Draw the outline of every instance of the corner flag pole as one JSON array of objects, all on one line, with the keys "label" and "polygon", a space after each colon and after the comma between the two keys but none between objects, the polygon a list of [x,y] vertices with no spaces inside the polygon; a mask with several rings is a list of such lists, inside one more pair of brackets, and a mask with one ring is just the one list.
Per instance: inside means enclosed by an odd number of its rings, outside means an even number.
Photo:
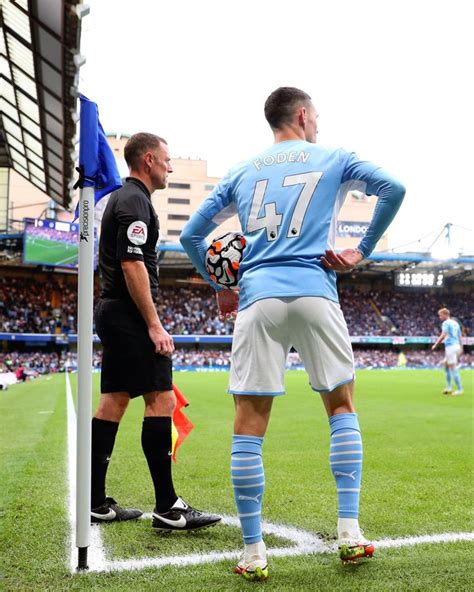
[{"label": "corner flag pole", "polygon": [[91,458],[92,377],[94,268],[94,215],[95,205],[101,198],[122,185],[115,158],[99,120],[97,105],[81,94],[80,123],[79,170],[80,177],[75,187],[80,187],[79,214],[80,239],[79,244],[78,293],[78,372],[77,395],[77,454],[76,477],[76,545],[78,549],[78,570],[88,569],[88,548],[90,544]]},{"label": "corner flag pole", "polygon": [[90,542],[90,508],[91,486],[91,433],[92,397],[93,309],[94,274],[94,187],[83,187],[80,193],[79,210],[80,239],[79,246],[78,299],[78,370],[77,393],[77,421],[76,508],[76,545],[78,549],[78,569],[88,569],[87,553]]}]

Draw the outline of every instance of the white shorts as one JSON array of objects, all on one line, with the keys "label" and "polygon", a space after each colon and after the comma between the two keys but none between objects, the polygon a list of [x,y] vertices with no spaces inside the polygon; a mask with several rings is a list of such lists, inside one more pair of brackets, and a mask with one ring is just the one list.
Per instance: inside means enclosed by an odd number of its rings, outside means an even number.
[{"label": "white shorts", "polygon": [[452,345],[445,346],[445,357],[444,362],[450,365],[457,365],[460,351],[460,345],[456,344]]},{"label": "white shorts", "polygon": [[284,394],[284,375],[287,356],[292,346],[298,351],[309,377],[311,388],[316,391],[331,391],[342,384],[354,381],[354,363],[352,349],[346,324],[339,304],[321,297],[300,297],[298,298],[270,298],[259,300],[237,314],[233,338],[229,393],[247,395],[264,395],[275,396]]}]

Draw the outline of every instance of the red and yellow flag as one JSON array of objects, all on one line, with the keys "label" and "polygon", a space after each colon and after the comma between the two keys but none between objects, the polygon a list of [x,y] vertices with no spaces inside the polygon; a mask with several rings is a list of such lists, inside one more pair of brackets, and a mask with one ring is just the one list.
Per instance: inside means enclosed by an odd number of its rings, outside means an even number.
[{"label": "red and yellow flag", "polygon": [[189,421],[181,410],[183,407],[187,407],[189,404],[184,396],[177,386],[173,384],[173,388],[176,398],[176,406],[172,420],[172,457],[174,462],[176,463],[176,453],[177,449],[194,427],[193,424]]}]

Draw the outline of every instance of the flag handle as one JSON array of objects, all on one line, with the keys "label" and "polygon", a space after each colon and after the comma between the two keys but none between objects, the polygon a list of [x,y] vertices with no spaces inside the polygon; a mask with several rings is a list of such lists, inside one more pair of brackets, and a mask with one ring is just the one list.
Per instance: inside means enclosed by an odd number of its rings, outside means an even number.
[{"label": "flag handle", "polygon": [[94,272],[94,186],[81,188],[79,207],[79,227],[80,231],[78,281],[78,369],[77,392],[77,442],[76,489],[76,545],[78,549],[78,570],[88,569],[88,561],[87,554],[90,543],[90,510],[91,488],[91,430],[92,408],[92,365],[93,343],[93,308]]}]

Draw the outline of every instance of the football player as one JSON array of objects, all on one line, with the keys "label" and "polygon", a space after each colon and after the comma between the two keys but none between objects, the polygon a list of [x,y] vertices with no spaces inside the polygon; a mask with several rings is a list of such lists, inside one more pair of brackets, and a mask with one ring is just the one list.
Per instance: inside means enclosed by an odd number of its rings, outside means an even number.
[{"label": "football player", "polygon": [[[240,292],[223,289],[217,295],[220,312],[224,317],[238,312],[233,339],[229,392],[234,396],[236,410],[231,454],[232,482],[244,540],[244,553],[235,570],[248,579],[264,580],[269,574],[261,527],[261,511],[265,485],[262,448],[274,398],[285,393],[283,379],[287,354],[292,346],[298,351],[308,373],[312,389],[320,394],[328,415],[331,435],[330,464],[335,479],[338,499],[338,534],[341,559],[345,561],[373,555],[374,545],[364,538],[358,522],[362,461],[362,439],[353,400],[354,364],[349,334],[338,301],[335,273],[349,271],[369,255],[393,219],[404,197],[405,188],[384,170],[341,149],[331,149],[317,145],[318,114],[308,94],[296,88],[282,87],[274,91],[265,102],[265,115],[274,135],[275,143],[265,151],[232,168],[188,222],[181,235],[181,242],[198,270],[208,279],[203,263],[207,246],[205,238],[220,223],[237,212],[247,245],[240,266]],[[378,204],[366,234],[356,249],[346,249],[337,255],[334,249],[336,219],[346,194],[352,190],[378,195]]]}]

